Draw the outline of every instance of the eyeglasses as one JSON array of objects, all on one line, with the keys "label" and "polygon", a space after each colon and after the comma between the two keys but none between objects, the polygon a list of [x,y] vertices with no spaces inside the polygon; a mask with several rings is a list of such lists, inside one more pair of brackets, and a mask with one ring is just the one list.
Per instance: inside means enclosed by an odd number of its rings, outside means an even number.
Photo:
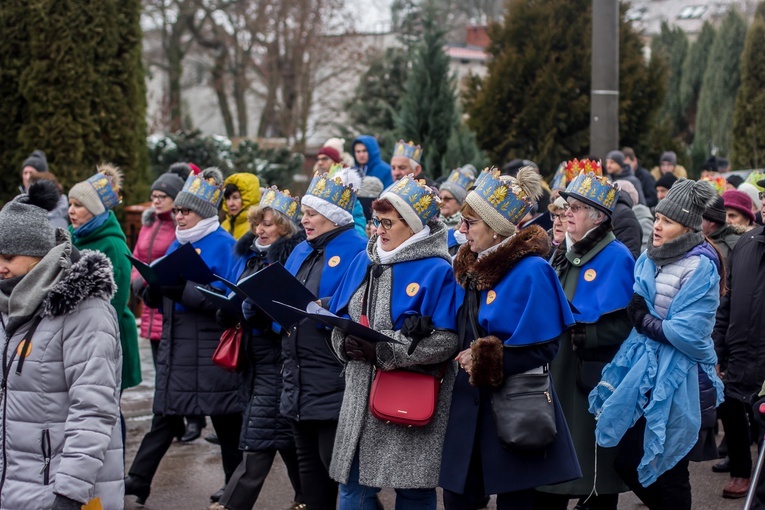
[{"label": "eyeglasses", "polygon": [[[375,228],[379,228],[382,224],[382,226],[386,231],[391,229],[394,225],[393,220],[389,219],[378,219],[377,217],[373,217],[371,221],[375,227]],[[402,220],[404,219],[402,218],[398,218]]]},{"label": "eyeglasses", "polygon": [[455,201],[456,199],[452,197],[440,197],[440,200],[443,202]]},{"label": "eyeglasses", "polygon": [[166,199],[169,198],[169,195],[151,194],[150,196],[150,200],[153,201],[161,201]]},{"label": "eyeglasses", "polygon": [[556,219],[562,222],[566,221],[565,214],[566,213],[554,213],[550,212],[550,218],[553,223]]},{"label": "eyeglasses", "polygon": [[173,215],[177,215],[179,213],[183,216],[188,216],[192,211],[191,209],[184,207],[173,207],[171,211],[172,211]]},{"label": "eyeglasses", "polygon": [[474,225],[482,221],[482,220],[479,219],[471,220],[468,219],[463,217],[462,219],[462,223],[466,225],[467,230],[468,230]]},{"label": "eyeglasses", "polygon": [[759,192],[759,199],[762,200],[760,201],[765,200],[765,192]]},{"label": "eyeglasses", "polygon": [[576,214],[581,210],[587,210],[591,207],[590,206],[583,204],[569,204],[568,210],[569,209],[572,213]]}]

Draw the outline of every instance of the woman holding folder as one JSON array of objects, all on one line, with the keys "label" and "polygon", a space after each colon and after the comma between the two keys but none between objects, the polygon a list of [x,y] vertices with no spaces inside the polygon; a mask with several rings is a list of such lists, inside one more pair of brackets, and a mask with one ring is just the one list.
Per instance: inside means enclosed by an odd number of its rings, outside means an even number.
[{"label": "woman holding folder", "polygon": [[[184,415],[209,415],[221,443],[222,465],[227,482],[242,459],[238,444],[243,406],[238,375],[225,371],[214,364],[211,358],[224,331],[215,321],[215,307],[197,290],[194,282],[188,281],[176,286],[148,287],[144,293],[144,302],[149,306],[163,308],[163,330],[158,353],[152,427],[143,440],[129,471],[125,486],[125,494],[136,495],[139,503],[143,503],[149,495],[151,482],[162,458],[176,436],[184,432]],[[233,237],[221,228],[217,216],[217,208],[221,198],[222,173],[216,168],[208,168],[199,175],[190,175],[175,200],[176,240],[168,249],[168,257],[182,246],[191,245],[214,274],[229,275],[232,250],[235,243]]]},{"label": "woman holding folder", "polygon": [[[282,388],[282,361],[280,335],[273,330],[271,318],[256,309],[250,308],[249,320],[244,321],[242,316],[221,310],[217,311],[218,323],[226,328],[243,323],[242,355],[245,359],[243,381],[248,399],[243,416],[239,447],[244,452],[242,460],[229,481],[219,502],[211,505],[210,509],[251,510],[254,506],[277,453],[282,457],[295,493],[293,509],[301,508],[302,498],[296,450],[290,422],[279,413],[279,400]],[[300,202],[287,191],[279,191],[275,186],[266,190],[259,206],[250,207],[246,214],[251,230],[242,236],[235,245],[235,258],[230,280],[239,281],[276,262],[284,264],[295,247],[305,239],[305,234],[297,222]]]},{"label": "woman holding folder", "polygon": [[[436,191],[409,175],[400,180],[372,204],[376,233],[369,241],[366,252],[357,256],[331,303],[331,309],[386,335],[397,341],[375,343],[334,330],[332,340],[335,353],[346,365],[345,373],[346,387],[329,475],[340,482],[340,510],[376,509],[376,496],[382,487],[396,488],[396,509],[436,510],[437,506],[436,488],[456,366],[452,358],[458,347],[453,301],[455,283],[447,243],[447,228],[437,217],[439,201]],[[429,375],[441,382],[433,416],[427,425],[408,427],[377,418],[370,413],[370,391],[375,375],[398,369]]]},{"label": "woman holding folder", "polygon": [[[282,340],[284,362],[280,412],[289,419],[297,448],[301,487],[306,505],[311,509],[335,509],[337,497],[337,483],[330,478],[328,472],[345,383],[342,374],[343,366],[330,348],[330,331],[310,320],[304,320],[284,333]],[[333,174],[315,175],[302,201],[302,224],[308,238],[294,249],[284,266],[291,273],[326,306],[355,256],[364,249],[367,240],[355,231],[352,213],[361,179],[356,172],[349,169],[336,169]],[[243,310],[247,318],[252,313],[246,300]]]}]

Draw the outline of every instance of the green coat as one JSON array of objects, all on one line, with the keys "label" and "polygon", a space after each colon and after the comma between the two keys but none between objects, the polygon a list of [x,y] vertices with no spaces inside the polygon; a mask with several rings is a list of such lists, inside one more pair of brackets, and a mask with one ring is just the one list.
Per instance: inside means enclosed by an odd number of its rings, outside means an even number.
[{"label": "green coat", "polygon": [[[577,386],[577,374],[580,357],[573,349],[569,330],[561,335],[559,352],[550,367],[555,389],[568,424],[583,475],[580,479],[558,485],[539,488],[545,492],[578,496],[586,496],[592,491],[595,471],[595,418],[589,413],[588,393]],[[602,315],[597,322],[586,324],[586,358],[609,361],[632,330],[625,308],[614,312]],[[599,494],[611,494],[629,491],[613,467],[618,448],[598,448],[597,479],[597,490]],[[567,298],[571,302],[576,291],[580,267],[592,259],[611,242],[615,239],[610,231],[606,236],[594,245],[578,262],[578,266],[572,265],[570,252],[563,270],[558,269],[560,281]]]},{"label": "green coat", "polygon": [[122,381],[121,390],[136,386],[141,383],[141,373],[136,320],[128,305],[130,294],[130,285],[131,265],[126,256],[131,254],[126,243],[126,238],[114,213],[110,211],[109,216],[105,223],[83,238],[74,237],[74,228],[70,225],[69,229],[74,246],[79,250],[96,250],[104,253],[112,263],[117,290],[110,302],[118,316],[123,361],[122,368]]}]

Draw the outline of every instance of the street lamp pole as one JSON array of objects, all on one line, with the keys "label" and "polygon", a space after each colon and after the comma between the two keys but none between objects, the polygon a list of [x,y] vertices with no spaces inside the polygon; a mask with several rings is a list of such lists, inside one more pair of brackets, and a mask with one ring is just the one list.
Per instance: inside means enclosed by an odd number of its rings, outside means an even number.
[{"label": "street lamp pole", "polygon": [[592,54],[591,87],[590,138],[590,153],[600,158],[604,158],[608,151],[618,149],[619,133],[619,0],[592,0]]}]

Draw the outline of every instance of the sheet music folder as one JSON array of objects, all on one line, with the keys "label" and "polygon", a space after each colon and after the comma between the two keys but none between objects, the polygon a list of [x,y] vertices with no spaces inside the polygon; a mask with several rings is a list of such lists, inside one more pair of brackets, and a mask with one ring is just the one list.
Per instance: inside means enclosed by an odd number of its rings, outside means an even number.
[{"label": "sheet music folder", "polygon": [[149,265],[127,254],[125,255],[150,286],[175,286],[181,284],[185,281],[192,281],[199,284],[206,284],[216,281],[216,277],[196,251],[191,243],[186,243],[171,253],[153,262]]}]

